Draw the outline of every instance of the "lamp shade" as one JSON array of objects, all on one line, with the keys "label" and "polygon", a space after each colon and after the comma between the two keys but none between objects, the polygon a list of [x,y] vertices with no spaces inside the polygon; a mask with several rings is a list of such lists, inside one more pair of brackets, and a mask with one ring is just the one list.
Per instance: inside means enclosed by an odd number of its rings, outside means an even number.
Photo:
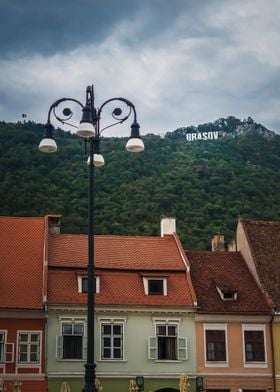
[{"label": "lamp shade", "polygon": [[[93,162],[95,167],[100,167],[104,165],[105,163],[104,159],[102,155],[102,154],[97,153],[99,154],[94,154],[93,158]],[[90,157],[89,155],[87,162],[88,165],[90,165]]]},{"label": "lamp shade", "polygon": [[144,144],[142,140],[143,139],[137,138],[130,138],[127,143],[126,146],[126,150],[130,152],[140,152],[144,151]]},{"label": "lamp shade", "polygon": [[144,149],[144,144],[140,136],[140,130],[139,132],[140,127],[138,123],[136,122],[134,122],[131,126],[131,135],[126,145],[126,147],[127,151],[132,152],[142,152]]},{"label": "lamp shade", "polygon": [[38,148],[39,150],[40,151],[44,153],[52,153],[57,151],[57,145],[54,139],[53,134],[53,127],[51,123],[49,122],[45,125],[45,129],[43,137],[40,143]]},{"label": "lamp shade", "polygon": [[40,151],[44,153],[52,153],[57,151],[57,145],[54,139],[47,138],[43,138],[40,143],[38,148],[39,150]]},{"label": "lamp shade", "polygon": [[96,133],[95,129],[92,123],[86,122],[81,122],[78,127],[76,133],[77,135],[81,137],[86,138],[94,137]]},{"label": "lamp shade", "polygon": [[96,135],[96,131],[93,122],[93,118],[91,109],[88,105],[83,108],[83,113],[82,118],[76,132],[77,135],[84,138],[90,138],[95,136]]}]

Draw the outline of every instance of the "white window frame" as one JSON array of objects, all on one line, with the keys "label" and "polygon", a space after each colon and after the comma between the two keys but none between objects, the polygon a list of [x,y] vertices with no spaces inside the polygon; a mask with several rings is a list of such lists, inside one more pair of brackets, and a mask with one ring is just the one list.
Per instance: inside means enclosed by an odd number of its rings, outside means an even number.
[{"label": "white window frame", "polygon": [[14,348],[15,344],[13,343],[7,343],[7,339],[8,331],[6,330],[0,330],[0,334],[4,335],[3,336],[3,338],[2,345],[3,343],[2,350],[2,359],[1,356],[1,351],[0,354],[0,367],[4,367],[6,363],[14,363]]},{"label": "white window frame", "polygon": [[[59,320],[60,325],[59,330],[60,335],[56,336],[56,361],[71,362],[80,362],[85,360],[86,358],[87,346],[87,327],[86,318],[84,317],[60,317]],[[63,324],[68,324],[83,324],[83,328],[84,332],[82,339],[82,358],[63,358]]]},{"label": "white window frame", "polygon": [[[208,324],[203,324],[203,332],[204,346],[203,344],[204,350],[204,366],[207,367],[229,367],[229,360],[228,339],[228,325],[226,324],[210,323],[206,323]],[[226,361],[207,361],[207,348],[206,331],[209,330],[221,330],[225,332],[225,341],[226,357]]]},{"label": "white window frame", "polygon": [[145,295],[153,295],[149,293],[149,281],[154,280],[164,281],[163,282],[163,294],[157,294],[160,295],[167,296],[167,277],[151,276],[146,276],[148,277],[143,277],[144,291]]},{"label": "white window frame", "polygon": [[[242,334],[243,354],[243,364],[244,368],[266,368],[268,367],[267,358],[266,335],[266,325],[264,324],[242,324]],[[261,331],[263,332],[264,344],[264,354],[265,358],[264,362],[257,361],[257,362],[252,361],[248,362],[246,362],[245,341],[245,331]]]},{"label": "white window frame", "polygon": [[237,290],[230,290],[227,292],[232,294],[232,296],[230,297],[225,297],[225,291],[221,289],[217,286],[216,287],[218,292],[220,296],[223,301],[236,301],[237,299],[238,294]]},{"label": "white window frame", "polygon": [[[18,330],[17,333],[17,355],[16,359],[17,367],[41,367],[42,355],[42,331],[40,330]],[[39,358],[38,362],[31,362],[30,359],[30,350],[29,348],[32,343],[30,340],[32,334],[36,334],[39,335],[39,347],[38,358]],[[28,335],[28,339],[27,343],[28,349],[27,353],[28,357],[28,360],[24,362],[20,361],[20,335],[22,334],[26,334]]]},{"label": "white window frame", "polygon": [[0,330],[0,335],[4,336],[3,337],[3,340],[1,341],[2,347],[0,345],[0,365],[4,364],[5,362],[5,352],[6,336],[6,331],[4,330]]},{"label": "white window frame", "polygon": [[[78,275],[78,293],[86,293],[82,291],[82,281],[84,278],[88,279],[88,276],[86,275]],[[100,276],[96,275],[95,274],[95,279],[96,289],[95,293],[98,294],[100,293]]]},{"label": "white window frame", "polygon": [[[189,349],[188,344],[188,338],[180,336],[180,329],[181,319],[175,318],[153,318],[154,330],[154,335],[149,337],[148,338],[148,359],[152,360],[156,362],[164,363],[173,362],[171,363],[177,362],[175,363],[186,361],[188,360],[188,353]],[[176,343],[177,355],[177,359],[173,360],[165,359],[158,359],[158,345],[157,326],[176,326],[177,330],[177,339]]]},{"label": "white window frame", "polygon": [[[125,328],[127,320],[126,318],[109,318],[99,317],[98,319],[100,331],[99,335],[100,339],[99,361],[104,362],[126,362],[125,356],[126,350],[126,344],[125,346],[126,338],[126,328]],[[102,358],[102,344],[103,346],[102,337],[102,325],[105,325],[103,324],[112,325],[117,325],[121,324],[122,326],[122,358]]]}]

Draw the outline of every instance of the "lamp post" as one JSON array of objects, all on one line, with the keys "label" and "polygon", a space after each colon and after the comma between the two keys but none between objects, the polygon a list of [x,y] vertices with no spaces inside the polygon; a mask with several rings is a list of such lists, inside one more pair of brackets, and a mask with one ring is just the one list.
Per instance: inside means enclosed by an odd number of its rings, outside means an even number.
[{"label": "lamp post", "polygon": [[[95,167],[104,165],[104,160],[100,152],[101,133],[106,129],[114,125],[125,122],[132,114],[133,120],[131,127],[131,135],[126,145],[126,149],[131,152],[140,152],[144,150],[144,145],[139,132],[140,127],[137,121],[137,117],[135,108],[132,102],[124,98],[119,97],[108,99],[98,108],[95,107],[95,103],[94,90],[93,86],[88,86],[86,90],[86,101],[85,105],[73,98],[62,98],[57,100],[50,106],[44,134],[39,146],[40,151],[46,153],[52,153],[57,151],[57,146],[54,137],[54,128],[51,122],[51,114],[61,123],[73,125],[67,122],[71,119],[73,112],[68,108],[64,108],[62,113],[65,118],[60,118],[56,112],[56,108],[61,104],[65,102],[73,102],[80,106],[82,111],[82,118],[79,125],[76,130],[77,135],[85,139],[86,144],[89,144],[88,171],[88,285],[87,308],[87,334],[88,338],[87,347],[87,361],[85,365],[85,384],[82,392],[96,392],[97,389],[95,384],[96,378],[96,365],[94,359],[94,339],[95,333],[94,329],[95,299],[95,286],[94,282],[95,278],[94,247],[94,202],[95,198],[94,175],[94,171]],[[108,104],[115,101],[121,102],[126,105],[128,112],[124,115],[122,109],[116,107],[112,113],[112,117],[117,121],[101,130],[100,126],[101,114],[104,107]]]}]

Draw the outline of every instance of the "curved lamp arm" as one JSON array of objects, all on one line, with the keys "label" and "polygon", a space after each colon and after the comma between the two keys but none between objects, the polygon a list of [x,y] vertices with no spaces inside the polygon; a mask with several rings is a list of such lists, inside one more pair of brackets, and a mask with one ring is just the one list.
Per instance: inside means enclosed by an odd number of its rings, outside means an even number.
[{"label": "curved lamp arm", "polygon": [[[133,112],[133,122],[131,126],[131,134],[125,149],[131,152],[139,152],[144,150],[144,145],[139,132],[140,127],[137,121],[137,116],[135,107],[132,102],[127,99],[121,97],[117,97],[106,100],[100,107],[99,109],[96,109],[94,102],[94,90],[93,85],[86,88],[86,104],[84,105],[79,101],[75,99],[65,97],[57,100],[49,107],[47,122],[45,126],[45,132],[42,140],[39,146],[39,151],[49,153],[57,151],[57,146],[53,136],[54,127],[51,123],[51,113],[60,122],[77,128],[76,134],[90,141],[94,139],[99,141],[101,133],[106,129],[127,120]],[[100,122],[102,110],[105,106],[114,101],[119,101],[125,103],[129,109],[129,112],[125,115],[121,117],[122,113],[122,109],[117,107],[112,111],[112,117],[118,121],[100,130]],[[82,109],[82,118],[78,127],[77,127],[66,121],[72,118],[73,113],[71,109],[65,107],[62,112],[65,117],[63,118],[59,117],[56,112],[56,108],[62,103],[67,101],[76,102]]]},{"label": "curved lamp arm", "polygon": [[[82,107],[82,110],[84,107],[81,102],[75,99],[71,98],[64,97],[55,101],[50,107],[48,112],[47,123],[50,123],[51,113],[53,112],[54,115],[56,119],[62,123],[65,123],[65,120],[67,120],[71,118],[73,113],[72,112],[69,108],[64,108],[63,113],[67,118],[64,120],[57,116],[55,110],[60,104],[64,102],[71,101],[76,103]],[[72,126],[76,127],[73,125],[72,125]]]}]

